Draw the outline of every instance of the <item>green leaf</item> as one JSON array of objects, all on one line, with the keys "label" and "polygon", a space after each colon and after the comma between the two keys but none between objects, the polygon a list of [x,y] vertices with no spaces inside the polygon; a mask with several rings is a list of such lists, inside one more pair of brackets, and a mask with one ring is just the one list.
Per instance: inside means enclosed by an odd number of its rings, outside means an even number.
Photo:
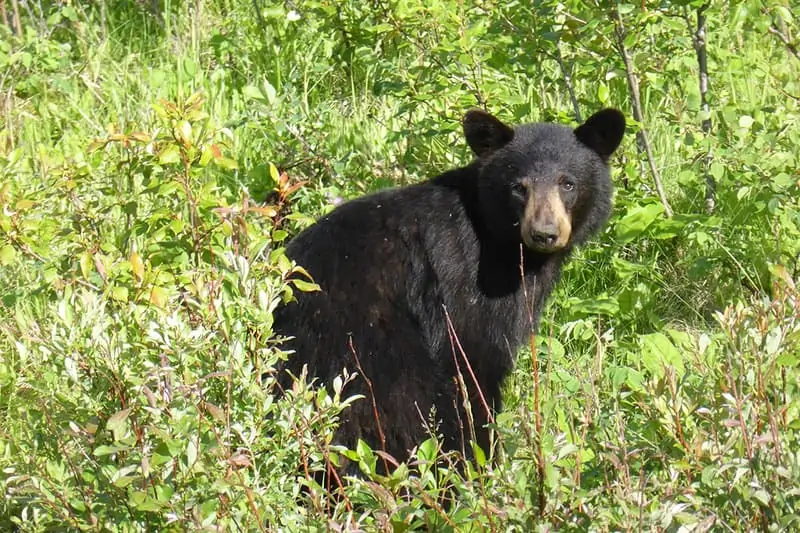
[{"label": "green leaf", "polygon": [[483,450],[478,444],[473,442],[472,447],[475,461],[480,467],[484,467],[486,464],[486,456]]},{"label": "green leaf", "polygon": [[73,6],[67,5],[61,11],[64,17],[73,22],[77,22],[78,18],[78,14],[76,10]]},{"label": "green leaf", "polygon": [[157,511],[161,510],[162,506],[158,501],[151,497],[147,493],[140,491],[135,491],[130,494],[130,502],[133,507],[141,511]]},{"label": "green leaf", "polygon": [[767,355],[772,356],[778,353],[783,339],[782,331],[783,331],[781,326],[776,326],[767,333],[764,345],[764,349]]},{"label": "green leaf", "polygon": [[238,163],[234,160],[229,158],[223,157],[215,159],[215,163],[219,166],[225,169],[230,170],[234,170],[238,168]]},{"label": "green leaf", "polygon": [[14,247],[10,245],[4,245],[0,250],[0,265],[7,266],[14,262],[16,258],[17,253]]},{"label": "green leaf", "polygon": [[624,15],[630,13],[634,11],[635,7],[633,4],[625,3],[620,3],[617,8],[620,15]]},{"label": "green leaf", "polygon": [[263,83],[264,94],[266,95],[266,99],[269,104],[274,104],[277,94],[276,90],[269,81],[265,79]]},{"label": "green leaf", "polygon": [[120,445],[101,445],[93,450],[93,455],[97,457],[102,457],[108,455],[114,454],[121,451],[126,451],[130,448],[128,446]]},{"label": "green leaf", "polygon": [[181,160],[179,148],[173,144],[169,144],[159,153],[158,158],[159,163],[163,165],[172,164],[180,162]]},{"label": "green leaf", "polygon": [[437,444],[435,439],[429,438],[419,445],[418,450],[418,457],[423,461],[432,461],[435,459],[437,452]]},{"label": "green leaf", "polygon": [[663,376],[664,372],[664,367],[672,367],[675,371],[679,378],[684,375],[685,369],[682,355],[667,336],[659,332],[640,336],[640,341],[642,345],[642,361],[646,368],[655,376]]},{"label": "green leaf", "polygon": [[772,181],[775,186],[777,190],[785,189],[794,186],[795,180],[792,176],[784,172],[780,172],[773,177]]},{"label": "green leaf", "polygon": [[191,468],[197,460],[198,454],[198,448],[197,444],[194,439],[189,438],[186,451],[187,465]]},{"label": "green leaf", "polygon": [[269,174],[273,181],[273,183],[277,184],[279,180],[280,174],[276,166],[271,162],[269,164]]},{"label": "green leaf", "polygon": [[771,498],[769,494],[766,490],[762,489],[756,489],[752,494],[753,499],[755,499],[761,506],[765,507],[769,507]]},{"label": "green leaf", "polygon": [[214,152],[212,146],[208,146],[204,147],[201,157],[198,164],[202,167],[208,166],[208,163],[214,159]]},{"label": "green leaf", "polygon": [[709,169],[710,173],[714,178],[715,180],[719,181],[724,177],[725,167],[721,164],[717,162],[712,162]]},{"label": "green leaf", "polygon": [[184,72],[190,77],[194,77],[198,70],[197,64],[192,58],[186,57],[183,60],[182,64]]},{"label": "green leaf", "polygon": [[644,391],[644,376],[637,370],[629,367],[626,376],[626,383],[631,390],[638,391]]},{"label": "green leaf", "polygon": [[617,224],[616,228],[617,238],[619,242],[624,243],[630,242],[640,235],[664,212],[664,207],[660,204],[653,203],[642,206],[638,206],[630,208],[627,213]]},{"label": "green leaf", "polygon": [[615,367],[611,372],[611,381],[614,389],[618,389],[627,380],[628,368],[624,367]]},{"label": "green leaf", "polygon": [[665,219],[658,219],[652,227],[651,236],[655,239],[665,240],[673,238],[681,233],[681,232],[686,226],[686,222],[675,218]]},{"label": "green leaf", "polygon": [[47,26],[53,26],[57,25],[61,22],[62,16],[62,15],[61,11],[55,11],[50,15],[46,18],[46,22]]},{"label": "green leaf", "polygon": [[606,105],[608,101],[609,97],[609,90],[607,85],[603,83],[599,83],[597,90],[597,96],[598,100],[601,104]]},{"label": "green leaf", "polygon": [[183,120],[178,123],[176,130],[178,139],[185,145],[190,145],[192,140],[192,127],[188,120]]},{"label": "green leaf", "polygon": [[320,291],[321,289],[318,284],[297,279],[292,279],[291,282],[297,289],[303,292],[311,292]]},{"label": "green leaf", "polygon": [[774,7],[775,13],[777,13],[780,19],[787,25],[792,24],[793,17],[790,9],[784,6],[776,5]]},{"label": "green leaf", "polygon": [[551,337],[546,340],[549,344],[546,349],[548,350],[551,358],[556,360],[560,359],[564,357],[566,352],[563,344],[556,337]]},{"label": "green leaf", "polygon": [[377,457],[366,442],[360,439],[358,439],[356,446],[356,450],[359,466],[365,473],[373,473],[375,470],[375,466],[377,462]]},{"label": "green leaf", "polygon": [[46,471],[51,480],[57,483],[62,482],[66,479],[66,472],[63,465],[53,460],[49,460],[45,462]]},{"label": "green leaf", "polygon": [[247,85],[242,89],[242,93],[246,98],[263,102],[267,101],[261,90],[257,87],[253,85]]},{"label": "green leaf", "polygon": [[106,426],[108,430],[112,431],[115,441],[121,440],[127,432],[127,420],[131,412],[130,407],[119,411],[110,417],[107,422]]},{"label": "green leaf", "polygon": [[115,286],[111,291],[111,297],[115,300],[121,302],[128,302],[128,291],[127,287],[123,286]]}]

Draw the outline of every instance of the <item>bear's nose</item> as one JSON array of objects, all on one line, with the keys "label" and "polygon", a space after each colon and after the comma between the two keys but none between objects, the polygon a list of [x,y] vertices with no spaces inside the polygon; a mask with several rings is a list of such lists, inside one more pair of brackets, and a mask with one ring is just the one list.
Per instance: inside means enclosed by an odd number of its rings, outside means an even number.
[{"label": "bear's nose", "polygon": [[531,231],[531,240],[538,245],[546,248],[550,248],[556,244],[558,237],[555,228],[542,228],[542,229]]}]

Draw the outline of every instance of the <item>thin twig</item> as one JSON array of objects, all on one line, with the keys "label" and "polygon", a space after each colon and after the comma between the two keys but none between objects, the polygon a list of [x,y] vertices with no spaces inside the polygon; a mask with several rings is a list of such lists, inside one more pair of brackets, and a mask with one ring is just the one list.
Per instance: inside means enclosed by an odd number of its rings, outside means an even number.
[{"label": "thin twig", "polygon": [[655,161],[646,128],[644,124],[642,106],[640,98],[639,84],[635,73],[630,54],[624,42],[627,34],[619,11],[615,4],[611,11],[611,15],[614,22],[616,43],[617,49],[624,63],[632,104],[633,117],[640,125],[637,135],[637,144],[639,151],[645,154],[649,165],[657,193],[668,217],[673,216],[673,211],[667,199],[659,172],[656,166]]},{"label": "thin twig", "polygon": [[487,414],[487,419],[490,423],[494,423],[494,417],[474,372],[467,356],[458,338],[455,334],[455,329],[452,323],[446,308],[443,305],[443,308],[447,324],[448,331],[451,332],[454,342],[466,365],[470,375],[476,387],[479,398]]},{"label": "thin twig", "polygon": [[791,40],[787,34],[780,30],[773,24],[769,27],[768,31],[774,35],[776,35],[786,47],[789,52],[797,59],[800,60],[800,51],[797,47]]},{"label": "thin twig", "polygon": [[536,433],[535,448],[537,463],[537,483],[539,516],[544,516],[546,503],[544,490],[545,464],[542,446],[542,421],[540,405],[539,366],[536,345],[535,311],[533,307],[536,297],[536,276],[533,279],[534,284],[530,298],[527,288],[524,261],[524,248],[520,244],[520,272],[523,297],[528,315],[530,330],[529,340],[531,352],[534,393],[534,424]]},{"label": "thin twig", "polygon": [[[371,399],[374,417],[376,421],[378,434],[381,446],[381,450],[386,454],[388,454],[386,447],[386,439],[382,427],[374,392],[373,386],[371,381],[364,371],[362,367],[351,337],[348,337],[348,345],[355,360],[357,369],[365,381],[369,390]],[[381,456],[387,473],[389,472],[389,468],[387,460],[384,456]]]},{"label": "thin twig", "polygon": [[577,122],[582,123],[582,118],[578,101],[572,81],[571,73],[571,69],[567,66],[562,53],[560,39],[556,43],[556,48],[557,54],[555,56],[563,75],[566,87],[573,107],[573,111]]},{"label": "thin twig", "polygon": [[2,20],[3,25],[10,27],[9,20],[7,15],[6,4],[6,0],[0,0],[0,20]]},{"label": "thin twig", "polygon": [[22,32],[19,10],[18,0],[12,0],[12,13],[13,29],[18,37],[22,37],[23,33]]}]

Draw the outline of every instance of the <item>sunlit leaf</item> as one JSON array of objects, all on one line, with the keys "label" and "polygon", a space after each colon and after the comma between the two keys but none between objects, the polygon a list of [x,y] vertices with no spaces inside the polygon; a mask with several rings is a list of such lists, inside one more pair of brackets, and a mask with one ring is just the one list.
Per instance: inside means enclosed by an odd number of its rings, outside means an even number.
[{"label": "sunlit leaf", "polygon": [[123,286],[115,286],[111,291],[111,295],[113,299],[122,302],[126,302],[128,299],[128,291],[127,287]]},{"label": "sunlit leaf", "polygon": [[17,253],[14,247],[10,245],[4,245],[0,250],[0,265],[6,266],[14,262],[16,258]]},{"label": "sunlit leaf", "polygon": [[129,258],[129,263],[130,261],[132,271],[136,279],[140,282],[144,279],[145,270],[143,261],[140,255],[136,252],[132,252]]},{"label": "sunlit leaf", "polygon": [[179,148],[173,144],[169,144],[159,153],[158,158],[159,163],[163,165],[177,163],[181,160]]},{"label": "sunlit leaf", "polygon": [[154,305],[161,308],[165,308],[167,304],[168,300],[168,295],[167,290],[159,286],[155,286],[151,289],[149,301]]},{"label": "sunlit leaf", "polygon": [[119,411],[112,415],[107,421],[106,425],[107,429],[113,433],[114,442],[122,439],[127,431],[127,421],[132,409],[128,408]]},{"label": "sunlit leaf", "polygon": [[661,204],[651,203],[643,206],[637,206],[631,207],[623,218],[617,222],[616,229],[617,239],[622,243],[630,242],[642,234],[664,211],[664,207]]},{"label": "sunlit leaf", "polygon": [[640,336],[640,340],[642,344],[642,361],[647,369],[655,375],[659,376],[663,375],[665,366],[673,368],[679,377],[685,373],[684,359],[681,353],[667,336],[659,332]]}]

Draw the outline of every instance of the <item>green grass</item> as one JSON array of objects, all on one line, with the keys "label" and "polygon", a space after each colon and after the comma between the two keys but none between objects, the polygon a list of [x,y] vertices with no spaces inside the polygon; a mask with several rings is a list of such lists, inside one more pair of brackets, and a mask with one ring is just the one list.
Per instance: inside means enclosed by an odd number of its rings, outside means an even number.
[{"label": "green grass", "polygon": [[[155,15],[138,3],[106,2],[23,8],[21,37],[0,26],[0,504],[0,529],[25,531],[76,530],[222,530],[515,531],[548,530],[781,531],[799,527],[800,305],[795,285],[800,251],[800,216],[797,147],[800,143],[800,62],[775,35],[798,30],[785,4],[746,2],[707,10],[712,135],[702,133],[697,62],[684,14],[694,23],[694,6],[666,1],[660,8],[619,5],[641,87],[645,124],[633,124],[614,165],[615,213],[606,231],[574,256],[548,306],[534,345],[522,352],[505,391],[506,409],[497,419],[498,451],[462,473],[457,456],[440,456],[435,438],[422,443],[411,461],[388,478],[349,480],[341,498],[330,502],[308,475],[344,454],[371,472],[378,457],[366,447],[341,451],[330,441],[338,414],[349,402],[347,387],[330,397],[300,382],[286,398],[275,400],[271,370],[283,354],[271,331],[271,311],[306,279],[281,253],[285,241],[336,202],[380,188],[416,182],[470,159],[458,128],[464,110],[482,103],[507,121],[575,120],[557,55],[560,49],[584,117],[605,104],[631,112],[631,100],[608,12],[579,2],[481,5],[441,0],[425,3],[298,2],[295,15],[282,2],[164,2]],[[675,217],[665,218],[633,132],[646,126]],[[710,150],[717,188],[715,212],[704,212],[704,161]]]}]

